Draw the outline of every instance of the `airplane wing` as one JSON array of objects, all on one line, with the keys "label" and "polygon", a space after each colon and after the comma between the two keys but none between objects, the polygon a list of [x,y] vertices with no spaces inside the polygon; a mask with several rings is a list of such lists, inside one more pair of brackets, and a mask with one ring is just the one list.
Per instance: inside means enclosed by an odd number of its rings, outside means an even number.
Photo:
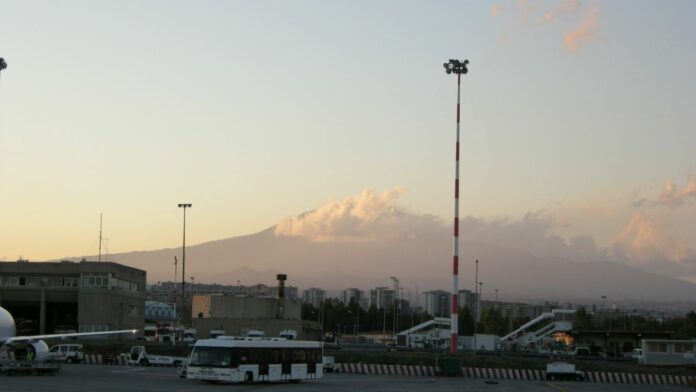
[{"label": "airplane wing", "polygon": [[26,336],[20,336],[5,338],[4,344],[9,344],[13,342],[17,342],[48,339],[59,338],[81,337],[90,336],[94,336],[116,334],[134,334],[138,331],[135,329],[131,330],[123,330],[111,331],[95,332],[75,333],[53,334],[40,335]]}]

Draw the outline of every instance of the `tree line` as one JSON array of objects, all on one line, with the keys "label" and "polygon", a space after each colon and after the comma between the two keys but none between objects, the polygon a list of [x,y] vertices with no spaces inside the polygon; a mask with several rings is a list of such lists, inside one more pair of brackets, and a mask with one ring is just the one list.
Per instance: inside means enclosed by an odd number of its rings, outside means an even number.
[{"label": "tree line", "polygon": [[[311,304],[306,303],[302,304],[302,319],[316,321],[323,325],[323,330],[328,333],[348,334],[361,333],[380,333],[393,334],[395,321],[399,332],[431,319],[435,316],[423,311],[416,311],[404,304],[398,308],[398,320],[395,320],[394,313],[395,306],[392,304],[384,308],[379,308],[373,304],[366,310],[359,306],[358,302],[352,299],[348,305],[332,299],[325,299],[320,307],[315,307]],[[476,327],[476,333],[504,335],[512,328],[516,328],[529,321],[529,317],[516,317],[512,318],[496,307],[488,307],[482,310],[480,321]],[[474,320],[473,313],[467,306],[459,308],[458,316],[459,336],[474,335]]]},{"label": "tree line", "polygon": [[[404,302],[399,308],[397,321],[394,317],[394,304],[379,309],[373,304],[366,310],[359,306],[358,301],[352,300],[347,305],[334,299],[326,299],[319,308],[306,303],[302,304],[302,319],[316,321],[323,325],[323,330],[327,333],[347,334],[362,333],[379,333],[392,334],[394,330],[394,323],[397,322],[397,332],[404,330],[433,318],[435,316],[423,311],[414,311]],[[691,311],[684,317],[669,318],[664,320],[649,319],[641,316],[621,315],[601,318],[588,312],[583,308],[579,308],[576,313],[573,330],[667,331],[674,332],[675,338],[696,339],[696,312]],[[525,316],[513,316],[499,306],[488,306],[482,310],[479,322],[476,326],[476,333],[503,336],[531,320]],[[474,334],[475,324],[472,310],[465,306],[459,309],[458,318],[459,336],[470,336]]]}]

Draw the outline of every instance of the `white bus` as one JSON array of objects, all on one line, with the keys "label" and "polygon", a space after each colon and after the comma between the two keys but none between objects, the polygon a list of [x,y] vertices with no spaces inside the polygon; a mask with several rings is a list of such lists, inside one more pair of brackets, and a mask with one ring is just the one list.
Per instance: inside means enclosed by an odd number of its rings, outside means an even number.
[{"label": "white bus", "polygon": [[212,382],[225,382],[229,383],[271,381],[288,381],[297,382],[307,379],[317,379],[323,377],[321,342],[289,340],[281,338],[256,338],[221,336],[215,339],[198,340],[190,356],[186,376],[187,378]]}]

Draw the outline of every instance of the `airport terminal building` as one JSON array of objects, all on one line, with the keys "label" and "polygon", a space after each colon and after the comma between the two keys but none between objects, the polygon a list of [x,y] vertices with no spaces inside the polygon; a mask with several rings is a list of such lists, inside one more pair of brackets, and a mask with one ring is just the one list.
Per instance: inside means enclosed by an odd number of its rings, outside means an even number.
[{"label": "airport terminal building", "polygon": [[0,262],[0,305],[11,313],[15,319],[18,335],[43,334],[75,332],[91,332],[121,329],[135,329],[142,330],[144,325],[144,307],[146,291],[146,271],[111,262],[82,261],[78,262],[65,261],[57,262],[29,262],[22,259],[15,262]]}]

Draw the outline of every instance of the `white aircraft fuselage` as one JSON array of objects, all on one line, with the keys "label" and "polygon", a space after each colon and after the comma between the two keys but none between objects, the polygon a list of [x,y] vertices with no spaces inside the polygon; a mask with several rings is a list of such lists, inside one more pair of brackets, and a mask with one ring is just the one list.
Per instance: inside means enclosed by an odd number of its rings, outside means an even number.
[{"label": "white aircraft fuselage", "polygon": [[54,334],[27,336],[16,336],[16,327],[14,319],[7,310],[0,306],[0,352],[10,349],[24,348],[31,346],[35,354],[34,361],[44,361],[48,353],[48,346],[42,339],[73,337],[77,337],[92,336],[114,334],[134,334],[138,330],[125,330],[98,332],[76,333]]}]

